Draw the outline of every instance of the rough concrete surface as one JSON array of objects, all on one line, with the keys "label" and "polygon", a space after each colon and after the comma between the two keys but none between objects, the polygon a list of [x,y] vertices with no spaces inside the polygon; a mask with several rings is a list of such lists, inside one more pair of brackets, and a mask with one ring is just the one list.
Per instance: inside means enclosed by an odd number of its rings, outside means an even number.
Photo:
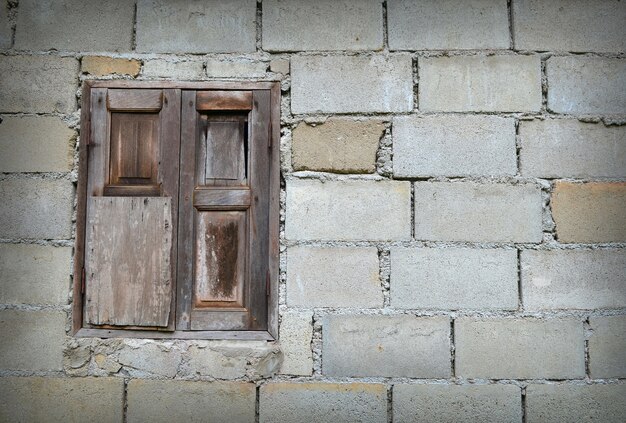
[{"label": "rough concrete surface", "polygon": [[476,250],[464,248],[451,248],[441,249],[427,248],[411,249],[398,247],[391,250],[391,306],[395,308],[416,309],[446,309],[453,310],[464,309],[487,310],[502,309],[515,310],[518,305],[517,278],[517,250]]},{"label": "rough concrete surface", "polygon": [[505,175],[513,175],[517,172],[515,134],[515,119],[493,116],[461,115],[449,115],[447,116],[428,116],[422,117],[408,116],[396,117],[393,121],[393,129],[394,177],[456,176]]},{"label": "rough concrete surface", "polygon": [[287,286],[287,305],[291,306],[312,307],[339,307],[376,308],[383,306],[383,296],[379,273],[378,249],[373,247],[327,247],[323,248],[300,246],[295,246],[288,248]]},{"label": "rough concrete surface", "polygon": [[199,61],[188,61],[172,62],[164,60],[156,59],[147,61],[144,64],[142,72],[142,77],[152,77],[169,78],[179,80],[196,80],[203,79],[204,73],[204,64]]},{"label": "rough concrete surface", "polygon": [[387,421],[387,393],[384,385],[380,384],[348,383],[343,384],[329,383],[284,383],[270,383],[262,386],[260,390],[260,422],[274,422],[291,423],[312,422],[316,423],[361,422],[383,423]]},{"label": "rough concrete surface", "polygon": [[281,374],[299,375],[307,376],[312,374],[313,362],[311,344],[313,329],[313,313],[310,311],[287,311],[282,316],[280,327],[280,348],[284,355],[283,362],[280,371]]},{"label": "rough concrete surface", "polygon": [[591,317],[589,322],[592,333],[589,339],[589,365],[591,377],[596,378],[626,378],[626,316],[605,316]]},{"label": "rough concrete surface", "polygon": [[0,48],[4,49],[10,47],[12,42],[12,31],[10,23],[8,17],[8,9],[3,7],[0,11]]},{"label": "rough concrete surface", "polygon": [[138,75],[141,69],[141,61],[133,59],[116,58],[112,58],[104,56],[84,56],[81,61],[81,72],[96,76],[101,76],[113,74],[122,75],[129,75],[135,77]]},{"label": "rough concrete surface", "polygon": [[320,0],[313,2],[302,0],[283,1],[279,0],[266,0],[263,4],[263,48],[268,51],[336,50],[381,50],[383,46],[383,17],[381,0],[363,0],[356,2],[349,0]]},{"label": "rough concrete surface", "polygon": [[219,77],[228,78],[253,78],[263,77],[266,73],[268,65],[267,62],[261,62],[246,60],[227,61],[225,60],[208,60],[206,63],[206,73],[209,78]]},{"label": "rough concrete surface", "polygon": [[66,172],[71,170],[73,162],[73,144],[76,134],[60,118],[49,116],[3,116],[0,125],[0,172]]},{"label": "rough concrete surface", "polygon": [[448,378],[450,374],[450,326],[448,317],[417,317],[408,315],[398,316],[357,316],[342,315],[338,316],[328,316],[323,319],[323,356],[322,371],[324,375],[337,377],[346,376],[374,376],[428,378]]}]

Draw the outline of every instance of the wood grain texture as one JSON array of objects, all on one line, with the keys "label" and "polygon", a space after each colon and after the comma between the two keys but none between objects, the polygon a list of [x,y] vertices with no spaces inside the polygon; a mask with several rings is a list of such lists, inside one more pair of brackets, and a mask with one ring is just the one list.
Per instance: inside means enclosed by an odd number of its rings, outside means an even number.
[{"label": "wood grain texture", "polygon": [[110,111],[157,112],[162,108],[163,100],[163,92],[159,89],[143,89],[139,90],[113,89],[109,89],[107,99],[107,107]]},{"label": "wood grain texture", "polygon": [[89,201],[89,216],[86,236],[87,256],[85,265],[86,283],[86,321],[95,325],[136,326],[168,327],[171,301],[172,277],[170,258],[172,243],[171,202],[169,198],[155,197],[91,197]]},{"label": "wood grain texture", "polygon": [[236,210],[249,208],[251,201],[251,193],[249,188],[231,189],[221,189],[217,188],[209,189],[203,189],[195,189],[193,195],[193,201],[194,207],[200,210],[211,209],[211,210],[220,209],[231,209]]},{"label": "wood grain texture", "polygon": [[268,296],[268,330],[271,335],[276,338],[278,337],[278,328],[279,324],[278,319],[279,287],[279,247],[280,179],[280,157],[279,153],[280,143],[280,117],[281,95],[279,83],[274,83],[271,88],[270,93],[271,110],[270,125],[270,144],[269,173],[270,183],[269,214],[269,241],[270,245],[269,258],[269,284],[270,284]]},{"label": "wood grain texture", "polygon": [[88,81],[93,88],[117,88],[140,89],[154,88],[159,89],[165,89],[170,88],[188,90],[223,90],[227,91],[234,90],[241,90],[270,89],[277,83],[273,81],[262,81],[258,82],[254,81],[203,81],[189,82],[181,81],[177,82],[167,81],[146,81],[124,80],[102,80],[100,81]]},{"label": "wood grain texture", "polygon": [[252,110],[252,91],[198,91],[196,97],[196,109],[200,111],[236,110]]},{"label": "wood grain texture", "polygon": [[205,140],[206,145],[205,164],[205,185],[207,180],[221,179],[236,180],[245,183],[247,166],[246,153],[244,122],[230,122],[208,121],[207,126]]}]

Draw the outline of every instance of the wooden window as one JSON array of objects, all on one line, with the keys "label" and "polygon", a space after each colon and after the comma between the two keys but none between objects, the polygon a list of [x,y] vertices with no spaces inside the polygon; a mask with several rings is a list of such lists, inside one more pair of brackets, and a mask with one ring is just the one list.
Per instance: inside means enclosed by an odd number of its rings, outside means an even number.
[{"label": "wooden window", "polygon": [[277,330],[278,227],[279,165],[278,152],[280,91],[277,83],[146,83],[123,81],[93,81],[85,83],[83,94],[77,227],[74,278],[73,327],[77,336],[221,339],[274,339]]}]

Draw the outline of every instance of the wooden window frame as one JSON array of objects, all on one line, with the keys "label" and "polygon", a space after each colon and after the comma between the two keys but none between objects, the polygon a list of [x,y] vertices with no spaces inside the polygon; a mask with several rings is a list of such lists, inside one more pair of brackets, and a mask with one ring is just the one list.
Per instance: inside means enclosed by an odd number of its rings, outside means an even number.
[{"label": "wooden window frame", "polygon": [[[108,80],[104,81],[93,80],[83,82],[82,99],[77,200],[76,235],[73,274],[72,331],[75,337],[174,339],[219,339],[272,340],[277,339],[278,333],[279,213],[280,177],[279,149],[280,131],[280,86],[278,82],[189,82]],[[190,91],[206,90],[215,91],[261,91],[269,96],[270,110],[265,111],[265,116],[269,115],[268,130],[269,152],[269,235],[267,277],[265,291],[267,306],[267,330],[171,330],[173,331],[94,328],[84,324],[85,276],[84,272],[85,260],[86,214],[88,197],[89,153],[89,146],[92,136],[92,91],[97,88],[118,89],[168,89],[181,90],[181,98],[185,98],[184,93]],[[179,320],[180,306],[176,302],[172,305],[174,322]],[[187,128],[181,117],[180,136],[186,131],[195,130],[195,128]],[[179,296],[180,288],[174,287],[175,296]],[[215,101],[219,103],[219,99],[208,98],[207,101]],[[185,153],[181,147],[180,155]],[[182,228],[177,228],[179,234]]]}]

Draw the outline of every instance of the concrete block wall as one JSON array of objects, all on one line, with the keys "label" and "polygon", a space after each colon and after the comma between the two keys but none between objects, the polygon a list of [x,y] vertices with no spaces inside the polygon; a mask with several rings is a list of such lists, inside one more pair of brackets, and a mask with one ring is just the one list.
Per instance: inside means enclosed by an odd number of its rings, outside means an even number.
[{"label": "concrete block wall", "polygon": [[[468,0],[363,0],[299,0],[167,1],[1,0],[0,13],[0,421],[94,421],[363,422],[480,421],[491,422],[626,421],[626,145],[626,3],[618,0]],[[80,87],[86,79],[153,80],[270,80],[281,82],[281,200],[280,337],[273,342],[74,338],[69,335],[77,152],[80,147]]]}]

